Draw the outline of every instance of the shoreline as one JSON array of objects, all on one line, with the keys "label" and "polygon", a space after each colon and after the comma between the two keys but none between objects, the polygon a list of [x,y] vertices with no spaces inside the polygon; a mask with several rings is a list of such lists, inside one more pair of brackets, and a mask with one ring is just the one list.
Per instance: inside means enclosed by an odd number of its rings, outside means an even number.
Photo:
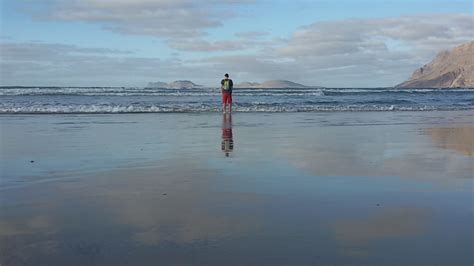
[{"label": "shoreline", "polygon": [[[297,113],[343,113],[378,113],[401,112],[451,112],[474,111],[474,108],[467,108],[463,109],[425,109],[413,110],[405,109],[389,110],[391,109],[383,110],[332,110],[298,111],[268,111],[264,110],[260,111],[233,111],[232,114],[269,114],[276,113],[274,114]],[[133,112],[56,112],[58,113],[50,112],[0,112],[0,116],[3,115],[92,115],[96,114],[100,115],[129,114],[222,114],[221,107],[216,107],[215,111],[148,111],[139,112],[141,111]]]}]

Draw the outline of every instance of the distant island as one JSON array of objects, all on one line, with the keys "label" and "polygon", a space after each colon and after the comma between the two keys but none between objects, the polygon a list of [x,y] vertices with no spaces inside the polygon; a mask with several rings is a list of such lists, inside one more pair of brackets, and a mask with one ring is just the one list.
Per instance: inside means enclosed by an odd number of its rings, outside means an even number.
[{"label": "distant island", "polygon": [[439,53],[434,60],[415,71],[414,72],[409,80],[397,85],[398,88],[474,88],[474,60],[473,56],[474,52],[474,41],[470,41],[459,46],[450,51],[444,51]]},{"label": "distant island", "polygon": [[[244,82],[235,84],[233,88],[293,88],[323,88],[318,86],[308,86],[298,83],[286,80],[270,80],[261,83],[255,82]],[[191,81],[187,80],[180,80],[169,83],[163,82],[149,82],[146,88],[154,88],[175,89],[186,89],[203,88],[206,86],[199,85]]]},{"label": "distant island", "polygon": [[298,83],[286,80],[270,80],[261,83],[255,82],[245,82],[239,83],[235,85],[235,88],[320,88],[317,86],[308,86]]},{"label": "distant island", "polygon": [[155,88],[174,89],[186,89],[203,88],[203,86],[201,85],[196,84],[191,81],[187,80],[180,80],[169,83],[161,82],[149,82],[147,86],[147,88]]}]

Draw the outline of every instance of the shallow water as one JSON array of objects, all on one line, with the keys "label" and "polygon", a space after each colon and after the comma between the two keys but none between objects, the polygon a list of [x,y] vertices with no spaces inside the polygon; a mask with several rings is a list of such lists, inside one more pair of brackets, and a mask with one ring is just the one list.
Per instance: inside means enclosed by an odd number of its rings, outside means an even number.
[{"label": "shallow water", "polygon": [[5,265],[66,265],[227,264],[288,265],[328,264],[399,265],[469,265],[473,263],[473,155],[474,111],[431,112],[275,113],[254,114],[236,113],[232,118],[216,114],[26,115],[0,115],[1,134],[0,241],[0,264]]}]

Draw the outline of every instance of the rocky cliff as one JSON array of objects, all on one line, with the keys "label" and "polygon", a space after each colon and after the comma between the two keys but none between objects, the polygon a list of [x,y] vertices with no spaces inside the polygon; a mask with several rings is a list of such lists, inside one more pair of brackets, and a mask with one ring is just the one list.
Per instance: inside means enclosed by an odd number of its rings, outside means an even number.
[{"label": "rocky cliff", "polygon": [[474,41],[470,41],[459,46],[450,51],[444,51],[438,54],[437,57],[428,64],[416,70],[410,79],[396,86],[396,87],[409,88],[454,88],[458,87],[467,88],[474,88]]}]

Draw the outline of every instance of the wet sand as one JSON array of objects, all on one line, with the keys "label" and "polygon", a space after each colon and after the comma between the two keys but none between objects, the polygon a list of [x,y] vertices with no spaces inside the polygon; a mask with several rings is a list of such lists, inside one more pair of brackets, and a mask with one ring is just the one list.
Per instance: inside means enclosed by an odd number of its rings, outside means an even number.
[{"label": "wet sand", "polygon": [[474,111],[450,112],[264,113],[236,113],[231,118],[216,114],[33,115],[1,115],[0,259],[0,265],[326,265],[473,265],[473,166]]}]

